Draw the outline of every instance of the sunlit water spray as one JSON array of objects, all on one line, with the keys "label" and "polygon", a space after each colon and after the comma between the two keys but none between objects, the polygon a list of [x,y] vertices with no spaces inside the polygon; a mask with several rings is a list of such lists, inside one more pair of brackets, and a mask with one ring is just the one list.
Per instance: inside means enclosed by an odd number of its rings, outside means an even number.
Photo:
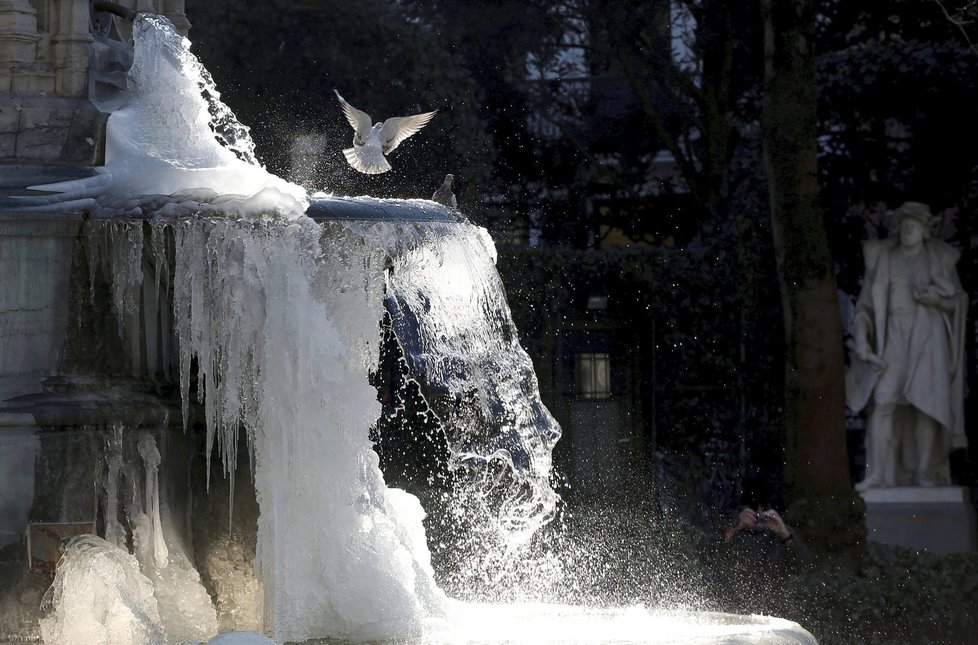
[{"label": "sunlit water spray", "polygon": [[[551,450],[561,431],[541,402],[530,361],[520,346],[494,265],[495,251],[486,231],[475,226],[334,222],[322,227],[303,215],[308,200],[301,188],[267,174],[255,161],[247,131],[221,103],[207,73],[165,19],[142,14],[134,25],[135,55],[128,94],[109,119],[106,164],[97,177],[48,187],[63,192],[43,208],[88,208],[107,222],[90,224],[100,252],[91,265],[108,263],[117,313],[122,319],[134,315],[137,287],[155,279],[157,294],[165,292],[172,252],[172,305],[185,419],[194,375],[206,418],[208,455],[215,449],[232,478],[241,438],[251,452],[259,507],[257,564],[264,591],[264,628],[279,642],[328,637],[435,642],[571,642],[665,640],[695,641],[744,632],[706,621],[693,629],[684,618],[653,616],[641,608],[593,610],[556,605],[479,605],[450,601],[435,583],[417,498],[386,486],[368,435],[381,410],[368,376],[379,362],[379,322],[389,314],[411,370],[424,377],[429,396],[442,400],[442,423],[458,488],[453,497],[479,534],[476,542],[495,555],[462,566],[515,567],[531,537],[554,517],[558,500],[551,484]],[[85,612],[80,596],[96,591],[78,571],[93,569],[106,574],[92,579],[139,604],[111,604],[101,623],[121,625],[104,643],[155,643],[184,637],[166,632],[165,603],[156,580],[179,561],[180,553],[155,539],[167,519],[159,517],[154,481],[159,455],[147,441],[138,445],[145,472],[139,568],[113,541],[81,540],[69,548],[55,582],[54,608],[45,634],[72,634]],[[155,278],[142,276],[144,247],[155,262]],[[762,631],[775,632],[784,625],[769,623]]]}]

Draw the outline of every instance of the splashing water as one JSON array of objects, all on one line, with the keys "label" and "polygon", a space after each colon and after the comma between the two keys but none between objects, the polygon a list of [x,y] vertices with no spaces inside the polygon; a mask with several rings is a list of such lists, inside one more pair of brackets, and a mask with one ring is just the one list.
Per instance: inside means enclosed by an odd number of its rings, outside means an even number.
[{"label": "splashing water", "polygon": [[432,224],[406,226],[389,224],[357,225],[357,235],[385,250],[391,261],[386,284],[386,304],[397,340],[412,374],[421,376],[429,403],[438,416],[447,444],[447,465],[454,484],[443,505],[452,517],[437,520],[442,529],[452,535],[449,576],[470,592],[498,596],[503,586],[502,577],[530,564],[529,540],[555,516],[559,499],[551,483],[552,450],[561,430],[542,402],[532,363],[519,343],[499,276],[495,269],[496,250],[486,230],[469,224]]},{"label": "splashing water", "polygon": [[[408,249],[388,249],[393,263],[388,282],[388,306],[398,338],[413,372],[424,376],[428,391],[448,400],[441,418],[447,430],[452,467],[465,470],[469,486],[489,499],[499,492],[497,519],[514,542],[524,542],[554,516],[557,496],[549,481],[552,466],[551,452],[561,430],[541,401],[533,365],[518,341],[500,278],[495,270],[495,248],[485,229],[464,225],[428,225],[415,233],[424,241]],[[372,231],[362,232],[370,239]]]},{"label": "splashing water", "polygon": [[[203,168],[239,168],[244,165],[260,167],[254,155],[254,145],[248,133],[248,128],[239,123],[231,110],[220,101],[220,96],[209,74],[190,50],[189,40],[176,36],[168,19],[151,14],[142,14],[134,23],[134,58],[129,72],[125,106],[113,112],[110,118],[116,121],[111,137],[107,142],[107,167],[113,168],[113,161],[131,160],[133,151],[156,160],[162,165],[192,171]],[[216,132],[206,137],[216,120],[225,134]]]}]

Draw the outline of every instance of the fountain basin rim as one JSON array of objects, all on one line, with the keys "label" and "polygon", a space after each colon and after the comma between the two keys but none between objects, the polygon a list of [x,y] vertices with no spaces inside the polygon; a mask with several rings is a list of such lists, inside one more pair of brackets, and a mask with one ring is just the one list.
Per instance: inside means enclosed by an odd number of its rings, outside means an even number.
[{"label": "fountain basin rim", "polygon": [[[330,197],[313,199],[304,214],[318,223],[329,221],[405,222],[435,222],[454,224],[468,223],[467,218],[459,212],[437,203],[425,200],[379,199],[364,197]],[[146,220],[157,219],[158,215],[151,212],[140,216],[93,212],[91,208],[79,207],[60,210],[57,203],[42,203],[29,196],[17,198],[0,198],[0,222],[52,222],[75,223],[90,220]]]},{"label": "fountain basin rim", "polygon": [[[93,167],[85,167],[57,165],[1,164],[0,169],[0,189],[18,194],[36,194],[32,191],[28,191],[26,187],[30,185],[56,183],[93,177],[98,174]],[[18,105],[31,102],[24,98]]]},{"label": "fountain basin rim", "polygon": [[318,222],[334,220],[341,221],[377,221],[466,223],[467,219],[459,212],[433,201],[418,199],[384,199],[368,197],[343,197],[329,196],[312,199],[305,215]]}]

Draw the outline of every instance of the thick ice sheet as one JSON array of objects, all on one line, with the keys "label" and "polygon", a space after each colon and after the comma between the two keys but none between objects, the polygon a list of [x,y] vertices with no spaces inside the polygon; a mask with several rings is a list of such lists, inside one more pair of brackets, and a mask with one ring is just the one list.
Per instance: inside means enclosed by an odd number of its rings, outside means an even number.
[{"label": "thick ice sheet", "polygon": [[[229,108],[223,104],[209,74],[190,50],[190,41],[178,35],[167,18],[143,12],[133,21],[134,61],[128,76],[127,89],[112,106],[107,126],[105,165],[96,169],[98,176],[31,188],[58,193],[46,198],[31,197],[21,201],[25,208],[49,210],[92,210],[95,214],[141,216],[167,203],[168,214],[191,214],[201,210],[249,217],[272,216],[294,218],[302,215],[309,202],[303,189],[269,173],[257,162],[247,128],[238,122]],[[158,198],[148,207],[147,197]]]}]

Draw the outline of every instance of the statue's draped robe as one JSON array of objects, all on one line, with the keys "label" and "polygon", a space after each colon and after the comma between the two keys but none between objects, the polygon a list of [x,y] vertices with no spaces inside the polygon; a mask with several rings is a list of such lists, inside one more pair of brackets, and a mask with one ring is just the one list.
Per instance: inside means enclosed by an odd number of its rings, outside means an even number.
[{"label": "statue's draped robe", "polygon": [[[872,351],[888,363],[883,369],[864,362],[853,353],[847,380],[847,404],[857,412],[867,405],[879,381],[888,381],[887,370],[901,369],[898,400],[885,402],[907,403],[936,420],[942,430],[935,449],[946,455],[952,448],[966,446],[963,416],[965,327],[967,300],[955,268],[960,252],[942,241],[931,239],[925,241],[922,252],[930,281],[953,285],[954,293],[947,300],[947,310],[918,304],[914,307],[912,326],[905,346],[902,366],[892,365],[895,349],[887,345],[889,302],[891,291],[892,265],[896,253],[902,253],[898,239],[868,241],[863,245],[866,268],[864,282],[856,307],[854,327],[865,324],[871,329]],[[904,462],[909,466],[907,453],[915,449],[912,441],[904,441]]]}]

